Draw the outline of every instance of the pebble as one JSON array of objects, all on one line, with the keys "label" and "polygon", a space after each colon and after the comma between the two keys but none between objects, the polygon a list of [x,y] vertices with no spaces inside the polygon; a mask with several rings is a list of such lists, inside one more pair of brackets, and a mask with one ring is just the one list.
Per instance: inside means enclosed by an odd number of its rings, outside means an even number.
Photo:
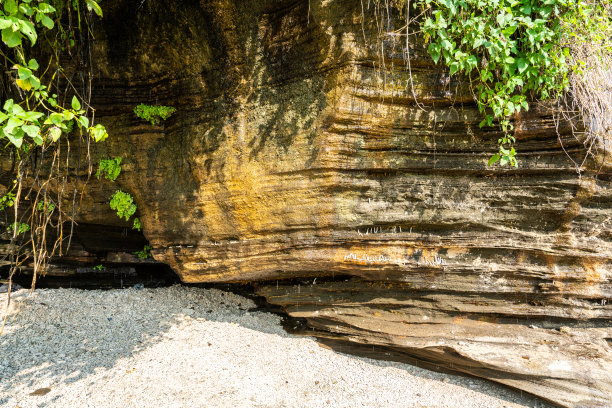
[{"label": "pebble", "polygon": [[[433,372],[405,364],[346,355],[319,346],[315,339],[287,334],[282,328],[279,316],[255,309],[253,301],[229,292],[176,285],[171,287],[96,291],[69,289],[40,289],[31,294],[27,290],[15,293],[4,333],[0,338],[0,408],[65,407],[229,407],[370,407],[489,408],[548,407],[537,400],[486,381]],[[5,310],[6,294],[0,296],[0,310]]]}]

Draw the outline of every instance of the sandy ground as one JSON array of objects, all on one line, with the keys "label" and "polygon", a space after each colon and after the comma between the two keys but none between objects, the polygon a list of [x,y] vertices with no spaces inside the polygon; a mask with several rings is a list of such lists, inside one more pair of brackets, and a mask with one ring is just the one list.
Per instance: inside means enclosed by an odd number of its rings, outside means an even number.
[{"label": "sandy ground", "polygon": [[[485,381],[437,373],[404,364],[367,359],[338,353],[321,346],[312,338],[290,335],[283,330],[277,315],[249,309],[256,307],[252,301],[231,293],[176,285],[170,288],[87,291],[71,289],[38,290],[30,296],[27,290],[19,290],[14,298],[4,333],[0,338],[0,407],[186,407],[454,407],[459,408],[546,407],[532,397],[517,393]],[[6,305],[6,294],[0,294],[0,302],[3,312]]]}]

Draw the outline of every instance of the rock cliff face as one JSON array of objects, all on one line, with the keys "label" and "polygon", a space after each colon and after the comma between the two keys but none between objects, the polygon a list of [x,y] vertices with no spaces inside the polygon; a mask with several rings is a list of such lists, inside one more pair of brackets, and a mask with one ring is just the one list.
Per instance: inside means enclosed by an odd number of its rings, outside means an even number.
[{"label": "rock cliff face", "polygon": [[[171,266],[184,282],[259,282],[259,293],[320,330],[349,341],[386,346],[411,356],[507,384],[568,407],[608,407],[612,398],[612,326],[612,286],[612,172],[589,161],[579,176],[573,162],[582,162],[585,149],[554,121],[548,108],[533,103],[529,112],[515,119],[519,169],[486,168],[500,132],[477,127],[481,119],[467,85],[432,63],[419,39],[380,33],[401,26],[403,17],[388,20],[354,0],[308,1],[211,0],[172,2],[148,0],[141,2],[115,1],[106,3],[105,18],[96,24],[94,102],[97,119],[108,127],[112,141],[95,147],[94,157],[122,156],[125,164],[118,184],[135,197],[155,259]],[[117,185],[105,184],[91,189],[81,206],[81,223],[123,227],[105,203]],[[137,120],[131,110],[139,103],[173,105],[178,112],[159,127]],[[309,280],[309,285],[275,283],[290,278]],[[403,61],[409,54],[410,68]]]}]

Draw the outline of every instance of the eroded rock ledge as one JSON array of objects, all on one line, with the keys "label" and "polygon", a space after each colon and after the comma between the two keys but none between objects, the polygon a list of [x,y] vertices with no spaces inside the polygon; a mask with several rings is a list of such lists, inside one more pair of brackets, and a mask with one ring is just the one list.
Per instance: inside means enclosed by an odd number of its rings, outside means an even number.
[{"label": "eroded rock ledge", "polygon": [[472,293],[436,289],[424,290],[414,289],[410,282],[370,281],[351,279],[335,282],[283,285],[262,285],[257,292],[270,302],[283,306],[291,316],[305,318],[310,326],[318,329],[316,336],[385,347],[408,357],[413,357],[432,366],[439,365],[447,369],[486,378],[532,393],[561,406],[582,407],[608,407],[611,401],[609,374],[612,370],[610,316],[604,305],[552,295],[534,296],[528,301],[526,296],[484,292]]},{"label": "eroded rock ledge", "polygon": [[[112,141],[106,146],[96,146],[95,157],[123,156],[125,167],[118,184],[136,198],[147,239],[151,242],[155,259],[170,265],[185,282],[232,282],[349,276],[353,279],[301,287],[263,284],[259,293],[315,326],[355,342],[383,345],[530,392],[565,407],[609,407],[612,396],[611,300],[612,296],[612,172],[591,164],[579,177],[568,155],[577,160],[585,155],[582,145],[557,126],[547,108],[534,103],[528,113],[514,119],[521,167],[511,170],[485,167],[499,134],[495,129],[479,129],[480,116],[465,85],[433,65],[421,43],[410,43],[411,78],[401,60],[405,40],[383,37],[385,64],[378,57],[380,42],[374,16],[357,0],[311,1],[148,1],[139,6],[120,0],[106,4],[105,17],[96,27],[94,103],[98,119],[108,127]],[[95,186],[82,204],[82,223],[123,226],[104,203],[117,185]],[[133,117],[132,108],[141,102],[176,106],[178,112],[161,126],[151,126]]]}]

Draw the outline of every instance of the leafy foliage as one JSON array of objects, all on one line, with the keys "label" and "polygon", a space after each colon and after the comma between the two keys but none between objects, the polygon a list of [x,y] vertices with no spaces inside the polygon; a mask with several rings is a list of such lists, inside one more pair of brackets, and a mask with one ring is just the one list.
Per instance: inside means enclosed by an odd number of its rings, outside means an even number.
[{"label": "leafy foliage", "polygon": [[42,201],[39,201],[37,207],[40,212],[44,211],[48,214],[46,215],[51,215],[55,209],[55,204],[51,203],[52,202],[46,203]]},{"label": "leafy foliage", "polygon": [[133,227],[131,228],[138,230],[136,231],[141,231],[142,227],[140,219],[137,216],[133,221]]},{"label": "leafy foliage", "polygon": [[116,157],[114,158],[102,159],[99,163],[99,167],[96,173],[96,177],[99,179],[103,175],[105,179],[109,180],[114,182],[117,179],[121,172],[121,167],[122,157]]},{"label": "leafy foliage", "polygon": [[[0,199],[0,209],[13,208],[7,215],[12,225],[11,250],[7,257],[10,263],[9,279],[25,263],[33,267],[33,284],[38,273],[43,270],[46,260],[69,245],[71,234],[64,231],[65,222],[74,222],[78,196],[76,186],[72,189],[67,186],[72,164],[69,147],[62,151],[69,143],[59,143],[71,133],[80,145],[103,141],[109,136],[102,124],[93,124],[93,111],[86,96],[90,94],[86,81],[77,82],[67,76],[60,63],[60,55],[65,60],[66,55],[79,60],[73,62],[84,70],[89,68],[92,34],[89,25],[94,14],[101,16],[102,12],[96,0],[0,0],[0,57],[1,75],[0,100],[0,140],[4,139],[3,147],[15,160],[8,176],[15,180],[13,188]],[[53,243],[46,238],[55,237]],[[31,233],[24,237],[26,230]],[[49,229],[55,230],[51,235]]]},{"label": "leafy foliage", "polygon": [[[460,74],[468,77],[479,109],[484,115],[480,127],[499,124],[504,135],[498,139],[499,150],[489,161],[490,166],[498,161],[502,165],[518,166],[515,155],[512,116],[529,109],[529,100],[558,98],[568,90],[570,74],[581,72],[585,63],[570,58],[571,45],[581,41],[602,46],[603,54],[612,52],[611,41],[612,18],[607,0],[416,0],[411,3],[422,10],[421,28],[432,60],[447,66],[451,75]],[[409,0],[401,0],[402,7],[410,7]]]},{"label": "leafy foliage", "polygon": [[14,234],[19,235],[28,231],[31,229],[29,224],[21,222],[16,222],[11,225],[7,227],[7,231]]},{"label": "leafy foliage", "polygon": [[142,250],[135,252],[134,251],[134,255],[138,256],[138,258],[143,259],[147,259],[151,257],[151,249],[154,249],[149,245],[145,245]]},{"label": "leafy foliage", "polygon": [[0,198],[0,210],[3,210],[14,205],[15,198],[16,198],[14,193],[13,190],[11,190],[1,197]]},{"label": "leafy foliage", "polygon": [[[50,30],[56,26],[52,18],[56,13],[57,9],[45,2],[34,2],[30,0],[5,0],[0,11],[0,26],[3,44],[13,51],[12,59],[4,50],[0,54],[13,63],[11,68],[15,74],[15,84],[22,90],[23,100],[17,101],[11,98],[6,100],[0,112],[0,139],[5,138],[17,148],[21,148],[24,141],[41,146],[45,143],[55,143],[63,133],[69,133],[75,123],[79,129],[87,130],[96,142],[104,140],[108,136],[104,127],[100,124],[90,127],[88,118],[77,96],[72,97],[71,106],[67,108],[60,106],[56,94],[50,92],[48,85],[43,84],[36,72],[39,68],[39,63],[34,59],[27,60],[26,53],[29,49],[27,45],[34,46],[38,38],[37,28]],[[88,4],[95,8],[97,4],[94,0],[88,0]]]},{"label": "leafy foliage", "polygon": [[169,118],[177,110],[173,107],[158,105],[156,106],[143,104],[139,104],[134,108],[134,112],[136,116],[150,122],[152,126],[159,124],[161,120],[165,120]]},{"label": "leafy foliage", "polygon": [[[116,210],[119,218],[124,218],[127,222],[131,216],[135,214],[137,207],[131,195],[120,190],[117,190],[111,197],[110,205],[111,209]],[[120,156],[114,158],[104,159],[100,160],[98,171],[96,172],[96,176],[98,179],[103,175],[108,180],[114,182],[120,174],[122,169],[121,164],[122,160]],[[140,231],[142,227],[140,219],[136,216],[133,221],[133,229]]]},{"label": "leafy foliage", "polygon": [[116,190],[111,197],[110,205],[111,209],[116,211],[119,218],[124,218],[127,222],[131,216],[136,212],[137,207],[131,195],[120,190]]},{"label": "leafy foliage", "polygon": [[[110,205],[111,209],[116,210],[119,218],[123,218],[127,221],[136,213],[137,207],[131,195],[120,190],[117,190],[111,197]],[[120,174],[122,169],[121,164],[122,160],[121,157],[116,157],[100,160],[98,171],[96,172],[96,176],[99,180],[102,175],[108,180],[114,182]],[[132,228],[141,232],[142,227],[141,220],[137,217],[134,218]]]}]

